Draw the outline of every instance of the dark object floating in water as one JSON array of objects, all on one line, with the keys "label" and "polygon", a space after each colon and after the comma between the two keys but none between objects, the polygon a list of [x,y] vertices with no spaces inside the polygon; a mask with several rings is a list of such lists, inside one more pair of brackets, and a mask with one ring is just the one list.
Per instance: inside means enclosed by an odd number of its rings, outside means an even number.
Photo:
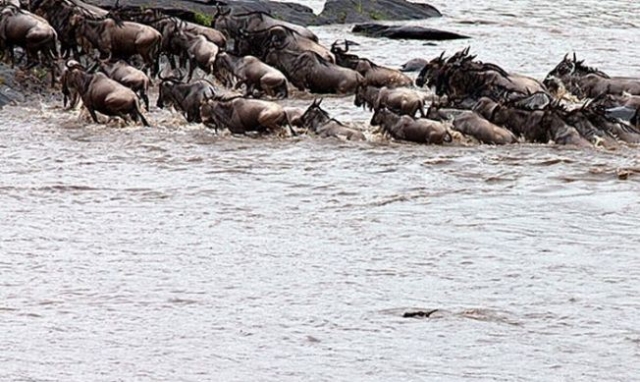
[{"label": "dark object floating in water", "polygon": [[422,70],[428,63],[429,61],[425,59],[419,58],[415,58],[408,61],[401,66],[400,70],[404,72],[418,72]]},{"label": "dark object floating in water", "polygon": [[443,40],[464,39],[470,38],[468,36],[464,36],[453,32],[449,32],[435,29],[416,26],[385,25],[373,23],[366,23],[364,24],[357,24],[353,27],[352,32],[362,34],[371,37],[383,37],[393,39],[406,39],[429,40],[435,40],[439,41]]},{"label": "dark object floating in water", "polygon": [[406,312],[403,314],[403,318],[414,318],[418,317],[423,318],[428,318],[434,313],[438,311],[438,309],[433,309],[435,310],[425,311],[418,311]]}]

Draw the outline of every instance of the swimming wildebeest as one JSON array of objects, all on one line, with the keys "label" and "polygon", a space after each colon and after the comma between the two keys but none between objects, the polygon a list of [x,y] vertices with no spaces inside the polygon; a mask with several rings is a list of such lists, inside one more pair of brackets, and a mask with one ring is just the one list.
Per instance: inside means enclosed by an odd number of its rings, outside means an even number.
[{"label": "swimming wildebeest", "polygon": [[[274,102],[238,97],[226,100],[218,99],[210,99],[201,106],[200,111],[202,120],[205,125],[218,129],[227,128],[232,134],[244,134],[251,131],[276,133],[282,131],[288,124],[287,116],[282,106]],[[289,127],[290,131],[294,134],[290,126]]]},{"label": "swimming wildebeest", "polygon": [[283,26],[295,31],[300,35],[313,41],[318,43],[318,37],[306,27],[273,18],[268,14],[261,12],[249,12],[232,15],[230,9],[225,10],[219,6],[215,15],[213,27],[218,30],[224,33],[230,38],[235,39],[239,37],[241,31],[253,32],[270,28],[274,26]]},{"label": "swimming wildebeest", "polygon": [[70,23],[75,28],[76,38],[79,45],[87,52],[91,52],[92,48],[98,49],[110,61],[112,57],[127,59],[139,54],[142,58],[147,69],[157,72],[156,64],[160,50],[162,38],[161,34],[153,28],[145,25],[133,22],[116,20],[112,18],[107,18],[100,20],[91,20],[80,14],[71,16]]},{"label": "swimming wildebeest", "polygon": [[425,96],[414,90],[406,88],[389,88],[385,87],[381,88],[363,85],[358,87],[355,96],[354,102],[355,106],[366,106],[371,110],[376,110],[382,107],[389,109],[400,115],[408,115],[413,117],[418,111],[421,117],[425,117]]},{"label": "swimming wildebeest", "polygon": [[360,73],[365,78],[365,82],[369,85],[379,87],[387,87],[391,88],[393,87],[410,86],[413,84],[413,80],[398,70],[385,67],[378,65],[367,59],[360,59],[354,70]]},{"label": "swimming wildebeest", "polygon": [[110,78],[133,90],[140,98],[144,102],[147,112],[149,109],[149,102],[148,93],[151,81],[145,73],[122,60],[120,60],[114,63],[110,63],[106,61],[99,62],[100,70]]},{"label": "swimming wildebeest", "polygon": [[597,69],[586,66],[583,60],[578,61],[574,52],[572,59],[566,54],[562,61],[545,77],[545,83],[551,83],[556,79],[561,81],[565,88],[575,95],[580,98],[594,98],[602,94],[622,95],[624,93],[635,95],[640,95],[640,78],[620,77],[610,77],[605,73]]},{"label": "swimming wildebeest", "polygon": [[81,97],[84,105],[89,112],[94,122],[98,123],[96,111],[108,116],[118,116],[126,121],[128,116],[135,121],[141,120],[144,126],[150,126],[144,117],[141,112],[138,98],[132,90],[109,78],[102,73],[92,74],[87,73],[84,68],[77,63],[71,62],[67,63],[66,71],[63,75],[62,91],[66,98],[70,93],[69,88],[73,88]]},{"label": "swimming wildebeest", "polygon": [[355,71],[347,68],[341,67],[324,59],[315,52],[309,51],[302,53],[286,50],[281,50],[273,49],[267,56],[266,63],[275,67],[283,72],[294,86],[300,90],[308,90],[315,93],[324,93],[353,94],[359,85],[363,83],[364,79],[362,75]]},{"label": "swimming wildebeest", "polygon": [[189,83],[183,83],[181,78],[175,77],[164,77],[160,76],[161,82],[159,86],[159,94],[156,106],[161,109],[167,106],[172,106],[177,110],[182,112],[188,122],[202,122],[200,111],[201,105],[205,102],[208,97],[212,97],[216,92],[215,87],[209,82],[205,80],[199,80]]},{"label": "swimming wildebeest", "polygon": [[513,133],[506,129],[496,125],[488,121],[475,112],[471,111],[466,111],[456,117],[453,121],[453,129],[462,133],[465,135],[472,136],[482,143],[500,145],[508,144],[517,142],[517,139]]},{"label": "swimming wildebeest", "polygon": [[11,4],[0,9],[0,53],[9,50],[12,66],[13,67],[15,63],[14,46],[18,46],[25,49],[27,56],[27,69],[32,67],[41,62],[50,69],[51,75],[51,85],[53,86],[55,82],[55,66],[54,61],[58,58],[58,54],[56,42],[57,38],[57,34],[54,29],[46,20],[41,17],[16,7]]},{"label": "swimming wildebeest", "polygon": [[440,122],[426,119],[415,119],[409,116],[400,116],[385,108],[381,108],[374,113],[370,123],[374,126],[381,126],[384,131],[388,133],[394,138],[400,140],[404,140],[418,143],[435,144],[441,144],[445,142],[450,142],[452,138],[444,124]]},{"label": "swimming wildebeest", "polygon": [[324,138],[329,137],[334,137],[343,138],[349,140],[355,140],[362,141],[366,140],[364,134],[360,131],[346,126],[338,120],[331,118],[327,112],[320,107],[322,100],[314,99],[313,103],[309,106],[300,119],[301,121],[301,126]]},{"label": "swimming wildebeest", "polygon": [[252,56],[238,57],[229,53],[223,52],[218,55],[215,64],[215,69],[216,77],[227,86],[230,87],[231,83],[227,77],[232,76],[237,80],[236,89],[245,84],[246,88],[245,95],[253,95],[257,92],[259,97],[263,92],[271,97],[288,98],[288,82],[284,74],[278,70],[264,63],[256,57]]},{"label": "swimming wildebeest", "polygon": [[589,142],[583,138],[575,127],[569,125],[555,110],[550,108],[543,110],[529,110],[505,106],[487,97],[482,97],[472,109],[493,124],[509,129],[516,137],[523,137],[527,142],[540,143],[547,143],[552,141],[558,144],[562,144],[575,145],[581,147],[590,146]]}]

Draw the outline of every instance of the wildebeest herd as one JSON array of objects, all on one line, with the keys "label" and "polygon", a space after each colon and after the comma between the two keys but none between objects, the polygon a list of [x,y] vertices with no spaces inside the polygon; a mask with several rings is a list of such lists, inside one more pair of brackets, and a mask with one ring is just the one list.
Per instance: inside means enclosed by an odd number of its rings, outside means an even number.
[{"label": "wildebeest herd", "polygon": [[409,66],[420,69],[415,81],[404,72],[382,66],[350,52],[350,47],[357,44],[348,40],[336,41],[329,47],[322,45],[316,35],[305,27],[278,20],[263,12],[235,13],[223,7],[216,7],[209,27],[185,20],[158,10],[116,6],[106,10],[75,0],[0,0],[0,53],[13,64],[22,60],[28,70],[38,65],[50,71],[52,87],[61,87],[65,109],[75,109],[80,99],[94,121],[98,122],[97,113],[149,124],[143,113],[150,110],[149,93],[155,79],[159,80],[156,108],[172,107],[191,122],[237,134],[252,132],[299,134],[303,132],[352,140],[366,140],[362,130],[334,119],[321,105],[321,99],[315,99],[306,110],[282,106],[280,100],[302,92],[355,97],[354,105],[372,110],[371,125],[398,140],[435,144],[452,141],[453,136],[465,136],[487,144],[504,144],[524,142],[613,147],[623,143],[640,144],[640,79],[610,76],[567,54],[543,81],[506,71],[496,64],[481,62],[466,49],[445,58],[445,53],[430,60],[413,61]]}]

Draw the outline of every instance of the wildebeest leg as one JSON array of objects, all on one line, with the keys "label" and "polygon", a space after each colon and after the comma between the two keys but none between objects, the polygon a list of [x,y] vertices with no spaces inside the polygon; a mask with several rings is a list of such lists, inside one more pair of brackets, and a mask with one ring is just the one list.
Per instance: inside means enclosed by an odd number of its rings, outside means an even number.
[{"label": "wildebeest leg", "polygon": [[99,123],[98,120],[95,110],[94,110],[91,108],[87,108],[94,122],[97,124]]},{"label": "wildebeest leg", "polygon": [[140,98],[141,98],[144,103],[146,110],[149,111],[149,99],[147,95],[145,90],[141,90],[139,93]]},{"label": "wildebeest leg", "polygon": [[188,82],[191,82],[192,80],[193,74],[196,68],[197,64],[195,61],[196,60],[190,60]]},{"label": "wildebeest leg", "polygon": [[136,107],[134,111],[131,114],[132,120],[133,118],[135,122],[136,121],[139,119],[143,122],[142,123],[145,127],[149,127],[150,126],[148,122],[139,109],[139,107]]}]

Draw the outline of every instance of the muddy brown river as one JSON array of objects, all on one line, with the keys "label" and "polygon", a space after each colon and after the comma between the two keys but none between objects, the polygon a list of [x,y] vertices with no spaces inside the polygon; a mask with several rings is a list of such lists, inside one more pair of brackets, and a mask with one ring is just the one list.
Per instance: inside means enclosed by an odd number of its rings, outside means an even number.
[{"label": "muddy brown river", "polygon": [[[578,150],[551,145],[471,146],[423,146],[390,142],[370,134],[371,142],[354,143],[305,137],[287,139],[217,136],[201,125],[187,125],[179,115],[153,109],[149,116],[152,128],[95,125],[56,104],[33,101],[0,110],[0,381],[633,381],[640,373],[640,148]],[[362,44],[357,53],[394,67],[413,57],[431,58],[444,50],[451,52],[470,45],[479,59],[541,78],[568,52],[575,50],[587,63],[615,75],[640,76],[640,22],[637,5],[630,1],[482,1],[468,2],[434,1],[446,18],[417,22],[473,36],[471,40],[429,44],[350,37]],[[328,97],[323,105],[338,119],[365,126],[370,115],[352,106],[352,98]],[[314,28],[326,45],[345,36],[350,26]],[[439,309],[428,318],[402,318],[407,311]],[[310,96],[291,104],[309,104]]]}]

